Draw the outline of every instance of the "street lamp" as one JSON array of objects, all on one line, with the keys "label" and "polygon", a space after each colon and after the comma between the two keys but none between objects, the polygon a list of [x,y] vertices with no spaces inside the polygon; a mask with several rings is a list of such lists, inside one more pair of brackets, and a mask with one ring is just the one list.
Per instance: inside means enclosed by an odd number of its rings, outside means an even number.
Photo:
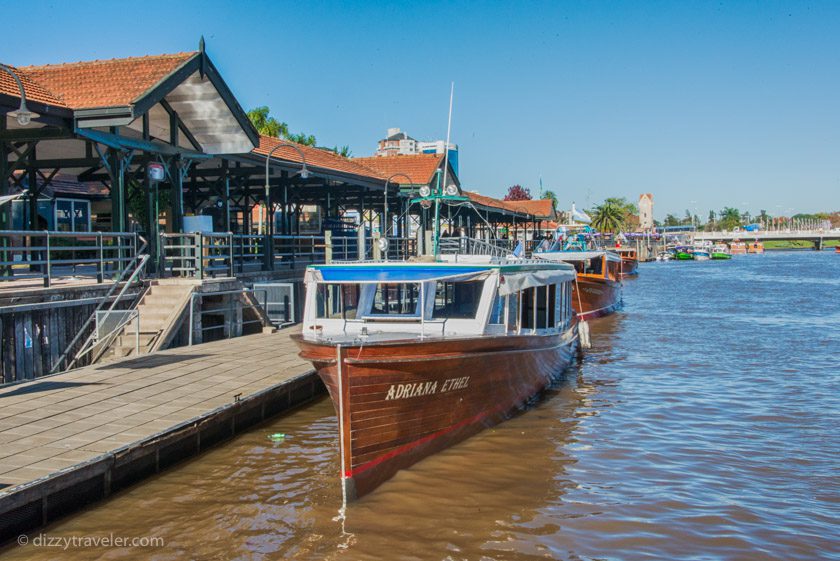
[{"label": "street lamp", "polygon": [[[280,140],[278,144],[271,149],[266,157],[265,168],[265,199],[267,219],[269,211],[268,207],[269,203],[269,193],[270,189],[269,178],[269,168],[270,160],[275,151],[284,146],[290,147],[298,152],[302,159],[302,166],[299,174],[302,179],[308,179],[310,176],[307,166],[304,152],[296,145],[290,142]],[[271,218],[272,229],[273,231],[273,215]]]},{"label": "street lamp", "polygon": [[384,230],[383,234],[387,240],[389,224],[388,219],[388,187],[391,180],[396,177],[402,177],[406,179],[410,185],[412,183],[412,179],[403,173],[397,173],[390,175],[386,180],[384,191],[384,209],[383,218]]},{"label": "street lamp", "polygon": [[40,116],[27,108],[25,90],[21,81],[17,74],[7,65],[0,64],[0,70],[3,70],[13,77],[18,87],[21,101],[18,110],[9,112],[8,115],[15,118],[20,126],[25,126],[29,125],[32,119]]}]

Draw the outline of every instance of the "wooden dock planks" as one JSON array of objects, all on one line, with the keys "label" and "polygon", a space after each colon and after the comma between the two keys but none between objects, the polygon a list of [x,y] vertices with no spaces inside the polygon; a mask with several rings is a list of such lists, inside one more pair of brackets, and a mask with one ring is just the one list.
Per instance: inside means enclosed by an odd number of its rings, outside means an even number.
[{"label": "wooden dock planks", "polygon": [[[289,407],[305,401],[324,391],[310,364],[297,357],[297,348],[288,336],[295,328],[271,334],[260,334],[175,349],[103,365],[85,367],[61,374],[0,388],[0,542],[27,529],[55,518],[50,511],[50,494],[72,495],[74,486],[79,489],[78,504],[88,502],[81,489],[94,489],[92,501],[203,449]],[[8,526],[3,519],[16,522]]]}]

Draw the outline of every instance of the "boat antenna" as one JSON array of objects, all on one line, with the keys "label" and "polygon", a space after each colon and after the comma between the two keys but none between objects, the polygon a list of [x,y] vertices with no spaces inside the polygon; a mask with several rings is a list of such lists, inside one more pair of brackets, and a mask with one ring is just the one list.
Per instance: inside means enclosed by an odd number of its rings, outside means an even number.
[{"label": "boat antenna", "polygon": [[[451,83],[448,119],[446,140],[444,148],[444,159],[443,182],[439,186],[439,191],[438,195],[442,195],[447,187],[449,150],[450,142],[452,113],[454,93],[454,80]],[[437,260],[439,248],[440,226],[439,222],[440,218],[440,198],[436,196],[435,203],[435,219],[434,254]]]}]

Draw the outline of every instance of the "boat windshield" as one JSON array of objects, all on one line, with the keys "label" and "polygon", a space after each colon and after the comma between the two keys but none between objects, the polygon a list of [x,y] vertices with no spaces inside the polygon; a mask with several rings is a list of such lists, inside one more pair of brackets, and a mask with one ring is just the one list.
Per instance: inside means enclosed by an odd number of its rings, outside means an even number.
[{"label": "boat windshield", "polygon": [[[424,319],[474,319],[477,315],[485,281],[481,279],[462,281],[430,281],[423,283],[319,283],[316,295],[316,319],[329,319],[383,321],[387,320],[420,321],[421,306],[425,306]],[[421,295],[421,289],[426,293]]]},{"label": "boat windshield", "polygon": [[433,318],[438,319],[472,319],[476,317],[484,284],[483,279],[478,281],[456,282],[445,282],[439,280],[436,284],[436,288]]}]

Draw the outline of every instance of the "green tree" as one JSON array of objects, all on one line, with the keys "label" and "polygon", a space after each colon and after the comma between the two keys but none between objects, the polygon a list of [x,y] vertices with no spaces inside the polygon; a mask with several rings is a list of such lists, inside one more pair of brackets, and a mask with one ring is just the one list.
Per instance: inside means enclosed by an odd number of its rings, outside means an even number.
[{"label": "green tree", "polygon": [[553,209],[556,210],[558,205],[558,199],[555,193],[551,190],[547,190],[543,192],[541,199],[547,200],[551,200],[552,202]]},{"label": "green tree", "polygon": [[668,227],[673,226],[679,226],[681,223],[679,218],[672,214],[667,214],[664,221],[664,226]]},{"label": "green tree", "polygon": [[316,141],[315,136],[302,133],[290,133],[287,123],[279,121],[270,115],[270,108],[267,106],[260,106],[247,112],[249,119],[256,129],[261,135],[278,138],[284,138],[293,142],[309,146],[316,146]]},{"label": "green tree", "polygon": [[277,121],[274,117],[270,116],[270,109],[266,106],[262,106],[253,109],[247,112],[248,117],[255,128],[261,135],[279,138],[288,138],[289,132],[287,123]]},{"label": "green tree", "polygon": [[341,147],[336,146],[332,149],[335,153],[346,158],[352,157],[352,151],[348,145],[345,145]]},{"label": "green tree", "polygon": [[611,202],[605,202],[594,209],[591,223],[593,227],[602,232],[609,233],[615,233],[621,231],[624,224],[625,217],[625,213],[623,209]]},{"label": "green tree", "polygon": [[741,225],[741,214],[737,208],[726,207],[719,212],[718,227],[722,230],[730,230]]},{"label": "green tree", "polygon": [[286,138],[291,141],[304,145],[309,146],[316,146],[317,141],[314,135],[309,135],[302,133],[292,133],[288,134]]}]

